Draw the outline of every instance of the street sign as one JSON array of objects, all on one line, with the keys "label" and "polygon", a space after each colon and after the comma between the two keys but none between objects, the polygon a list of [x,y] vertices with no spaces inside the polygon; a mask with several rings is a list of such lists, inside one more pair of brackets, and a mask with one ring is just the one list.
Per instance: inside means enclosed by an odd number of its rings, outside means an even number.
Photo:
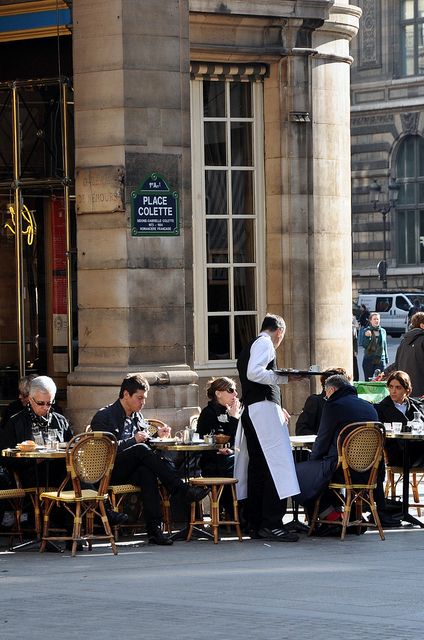
[{"label": "street sign", "polygon": [[177,192],[172,190],[163,176],[155,172],[143,179],[139,189],[131,193],[131,236],[177,236],[180,234],[179,223],[179,197]]}]

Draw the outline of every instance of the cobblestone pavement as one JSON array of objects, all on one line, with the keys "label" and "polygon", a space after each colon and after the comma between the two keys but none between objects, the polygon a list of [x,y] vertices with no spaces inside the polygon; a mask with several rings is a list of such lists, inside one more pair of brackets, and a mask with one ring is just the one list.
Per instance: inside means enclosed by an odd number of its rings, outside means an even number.
[{"label": "cobblestone pavement", "polygon": [[422,633],[424,617],[420,584],[424,554],[424,531],[417,529],[389,530],[383,543],[374,531],[361,536],[349,535],[344,542],[334,538],[303,538],[297,543],[266,543],[259,541],[225,539],[217,545],[205,540],[175,543],[173,547],[163,548],[146,545],[120,545],[118,557],[114,557],[106,546],[95,547],[91,553],[85,550],[72,559],[69,554],[40,554],[36,551],[0,552],[0,581],[1,597],[0,640],[96,638],[231,640],[286,640],[331,640],[406,639]]}]

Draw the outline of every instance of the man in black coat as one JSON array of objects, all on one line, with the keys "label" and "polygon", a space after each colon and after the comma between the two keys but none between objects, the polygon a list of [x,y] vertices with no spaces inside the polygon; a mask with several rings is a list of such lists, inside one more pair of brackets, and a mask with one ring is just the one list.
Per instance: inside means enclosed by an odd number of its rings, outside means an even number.
[{"label": "man in black coat", "polygon": [[171,464],[157,452],[153,451],[148,444],[150,435],[141,412],[147,398],[149,387],[147,380],[139,374],[130,374],[123,380],[118,399],[113,403],[99,410],[91,420],[92,431],[107,431],[113,433],[118,441],[118,449],[110,484],[132,483],[142,488],[141,496],[149,541],[151,544],[171,545],[173,541],[161,532],[161,505],[158,484],[158,478],[171,495],[177,495],[187,503],[201,500],[209,493],[206,487],[192,487],[184,484]]},{"label": "man in black coat", "polygon": [[404,336],[397,350],[395,360],[395,370],[405,371],[410,377],[412,385],[412,396],[417,397],[424,396],[424,312],[419,312],[412,316],[411,323],[411,328]]},{"label": "man in black coat", "polygon": [[[325,383],[326,402],[322,414],[318,435],[313,447],[309,461],[299,463],[296,467],[301,493],[296,499],[307,508],[312,509],[314,501],[320,493],[324,491],[332,479],[336,469],[338,460],[337,441],[341,429],[350,423],[357,422],[378,421],[378,415],[372,404],[358,397],[356,389],[351,385],[347,377],[342,375],[335,375],[328,378]],[[375,496],[378,511],[383,517],[385,524],[400,524],[396,519],[389,522],[390,518],[384,511],[385,506],[383,486],[384,474],[384,466],[382,462],[379,474]],[[324,494],[321,501],[321,517],[331,518],[330,514],[337,515],[331,501],[332,494],[329,490],[328,494]]]}]

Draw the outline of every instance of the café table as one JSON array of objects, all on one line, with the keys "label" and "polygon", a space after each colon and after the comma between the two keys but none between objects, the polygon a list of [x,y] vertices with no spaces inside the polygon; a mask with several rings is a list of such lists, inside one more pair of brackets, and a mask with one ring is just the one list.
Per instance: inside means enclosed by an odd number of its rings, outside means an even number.
[{"label": "caf\u00e9 table", "polygon": [[[295,462],[302,462],[302,452],[308,451],[315,441],[317,436],[315,435],[304,435],[300,436],[290,436],[290,442],[293,450]],[[296,500],[296,496],[292,496],[293,514],[293,519],[286,525],[297,532],[303,532],[309,530],[309,527],[300,521],[298,516],[299,510],[299,505]]]},{"label": "caf\u00e9 table", "polygon": [[[202,441],[189,443],[184,443],[170,439],[150,438],[149,445],[158,450],[169,452],[182,452],[184,455],[183,470],[185,482],[189,482],[190,476],[190,466],[193,459],[198,455],[206,451],[216,451],[224,446],[213,443],[206,443]],[[176,532],[170,536],[173,540],[186,540],[189,526],[185,526],[184,528]],[[213,538],[212,534],[198,527],[193,527],[195,531],[203,536],[207,536]]]},{"label": "caf\u00e9 table", "polygon": [[389,431],[386,434],[386,439],[397,439],[402,449],[402,471],[403,475],[402,484],[402,505],[401,520],[420,527],[424,529],[424,524],[418,519],[413,516],[409,513],[409,485],[410,463],[409,447],[410,443],[418,441],[424,441],[424,434],[408,433],[396,433]]},{"label": "caf\u00e9 table", "polygon": [[[35,468],[36,492],[37,490],[36,500],[39,501],[39,495],[44,488],[45,487],[40,487],[37,462],[46,461],[46,486],[48,486],[49,474],[49,462],[56,459],[66,459],[66,452],[65,448],[55,449],[49,449],[42,447],[37,447],[37,449],[30,451],[23,451],[17,448],[11,448],[3,449],[1,453],[2,457],[12,459],[32,460],[36,461]],[[17,550],[38,544],[39,544],[41,536],[41,530],[36,531],[37,536],[36,538],[20,544],[13,547],[13,550]],[[56,551],[61,551],[60,547],[49,541],[49,547]]]}]

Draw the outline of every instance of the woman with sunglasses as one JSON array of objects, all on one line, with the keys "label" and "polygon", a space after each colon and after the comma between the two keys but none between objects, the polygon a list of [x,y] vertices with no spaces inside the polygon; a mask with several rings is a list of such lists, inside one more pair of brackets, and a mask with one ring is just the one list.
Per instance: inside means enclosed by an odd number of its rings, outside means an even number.
[{"label": "woman with sunglasses", "polygon": [[215,434],[220,433],[231,437],[227,447],[223,447],[216,452],[206,452],[201,456],[200,465],[203,477],[212,477],[217,476],[232,477],[234,465],[233,445],[241,409],[234,380],[227,377],[218,377],[209,380],[207,390],[208,403],[199,416],[197,424],[197,431],[202,439],[207,434]]}]

